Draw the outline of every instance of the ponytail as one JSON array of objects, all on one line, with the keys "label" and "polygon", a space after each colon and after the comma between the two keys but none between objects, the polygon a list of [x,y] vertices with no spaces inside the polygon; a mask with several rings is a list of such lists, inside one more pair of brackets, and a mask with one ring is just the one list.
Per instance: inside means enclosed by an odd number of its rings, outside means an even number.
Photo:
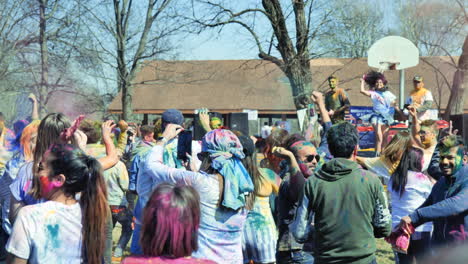
[{"label": "ponytail", "polygon": [[107,217],[109,213],[109,207],[107,201],[107,190],[102,172],[102,168],[99,162],[94,157],[84,156],[85,161],[88,168],[88,182],[81,194],[80,203],[82,210],[82,223],[83,249],[82,254],[84,263],[102,263],[104,248],[105,250],[105,233]]}]

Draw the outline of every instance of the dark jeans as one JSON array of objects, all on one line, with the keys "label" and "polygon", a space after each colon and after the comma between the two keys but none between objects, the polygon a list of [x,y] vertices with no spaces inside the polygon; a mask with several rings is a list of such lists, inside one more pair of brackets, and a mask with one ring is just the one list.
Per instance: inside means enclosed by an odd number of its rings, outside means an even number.
[{"label": "dark jeans", "polygon": [[129,210],[133,213],[134,210],[137,197],[137,196],[136,192],[130,190],[126,192],[126,198],[128,202],[128,206],[127,206]]},{"label": "dark jeans", "polygon": [[123,206],[111,206],[113,227],[116,227],[115,226],[117,222],[121,224],[122,228],[122,230],[121,235],[117,244],[117,248],[118,247],[122,249],[125,249],[128,243],[131,238],[133,230],[132,229],[132,219],[133,215],[132,213],[127,207]]},{"label": "dark jeans", "polygon": [[310,264],[314,263],[314,259],[311,252],[308,252],[300,250],[295,250],[291,251],[279,251],[276,253],[276,257],[277,263],[286,264]]},{"label": "dark jeans", "polygon": [[396,253],[396,264],[409,264],[413,263],[413,259],[415,259],[417,263],[421,263],[421,259],[424,255],[430,248],[431,234],[430,232],[422,232],[421,239],[415,240],[411,239],[410,242],[408,249],[408,254],[398,253]]},{"label": "dark jeans", "polygon": [[4,230],[1,225],[0,228],[0,261],[6,260],[7,254],[5,247],[9,238],[9,235]]}]

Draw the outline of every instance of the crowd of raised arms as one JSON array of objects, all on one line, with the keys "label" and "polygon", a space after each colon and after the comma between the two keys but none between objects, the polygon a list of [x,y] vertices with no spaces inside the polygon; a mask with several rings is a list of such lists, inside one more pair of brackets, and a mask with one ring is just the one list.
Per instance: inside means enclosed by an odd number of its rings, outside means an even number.
[{"label": "crowd of raised arms", "polygon": [[[370,71],[361,78],[360,93],[372,99],[373,111],[359,119],[371,125],[375,133],[375,155],[371,157],[358,155],[360,139],[356,125],[346,119],[351,104],[336,75],[328,77],[329,89],[326,93],[312,92],[310,98],[321,118],[312,120],[303,132],[291,133],[288,124],[283,121],[272,127],[266,123],[259,136],[246,135],[223,126],[223,119],[209,116],[207,109],[199,111],[197,121],[206,132],[201,141],[192,140],[193,121],[186,119],[177,109],[168,109],[151,125],[140,125],[124,121],[99,121],[80,116],[73,121],[61,113],[49,113],[40,120],[35,97],[30,95],[33,106],[31,118],[14,122],[11,129],[7,128],[4,117],[0,115],[0,203],[1,207],[0,256],[7,263],[126,263],[217,263],[221,264],[262,263],[376,263],[376,239],[383,238],[393,248],[395,263],[468,263],[468,245],[457,246],[468,241],[468,171],[466,151],[463,140],[451,127],[442,129],[433,108],[432,93],[426,89],[421,76],[413,77],[414,86],[403,109],[399,109],[382,73]],[[398,120],[410,122],[408,128],[392,134],[388,128]],[[118,234],[118,240],[113,240],[113,231]],[[118,222],[122,228],[113,230]]]}]

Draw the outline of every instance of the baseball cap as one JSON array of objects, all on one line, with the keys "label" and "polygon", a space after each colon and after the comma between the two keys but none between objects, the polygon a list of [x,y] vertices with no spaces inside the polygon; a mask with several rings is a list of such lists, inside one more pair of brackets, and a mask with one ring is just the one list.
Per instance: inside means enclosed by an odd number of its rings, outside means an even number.
[{"label": "baseball cap", "polygon": [[184,123],[184,119],[183,115],[179,110],[175,109],[167,109],[162,115],[162,121],[163,123],[167,123],[181,125]]}]

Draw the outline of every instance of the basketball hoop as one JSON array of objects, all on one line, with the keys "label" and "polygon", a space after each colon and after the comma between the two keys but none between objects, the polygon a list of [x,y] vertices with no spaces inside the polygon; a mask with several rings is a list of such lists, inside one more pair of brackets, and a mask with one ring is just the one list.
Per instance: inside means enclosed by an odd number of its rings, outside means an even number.
[{"label": "basketball hoop", "polygon": [[419,50],[412,42],[404,38],[397,36],[388,36],[379,40],[372,45],[368,51],[368,65],[381,71],[388,70],[400,70],[416,66],[419,62]]},{"label": "basketball hoop", "polygon": [[403,108],[404,104],[404,92],[405,74],[404,69],[416,66],[419,62],[419,49],[409,40],[399,36],[388,36],[379,40],[372,45],[368,51],[368,65],[371,67],[378,68],[381,73],[386,70],[400,70],[400,78],[399,101],[400,108]]},{"label": "basketball hoop", "polygon": [[389,70],[396,70],[399,64],[401,63],[397,62],[380,62],[379,65],[379,72],[383,73],[384,71]]}]

